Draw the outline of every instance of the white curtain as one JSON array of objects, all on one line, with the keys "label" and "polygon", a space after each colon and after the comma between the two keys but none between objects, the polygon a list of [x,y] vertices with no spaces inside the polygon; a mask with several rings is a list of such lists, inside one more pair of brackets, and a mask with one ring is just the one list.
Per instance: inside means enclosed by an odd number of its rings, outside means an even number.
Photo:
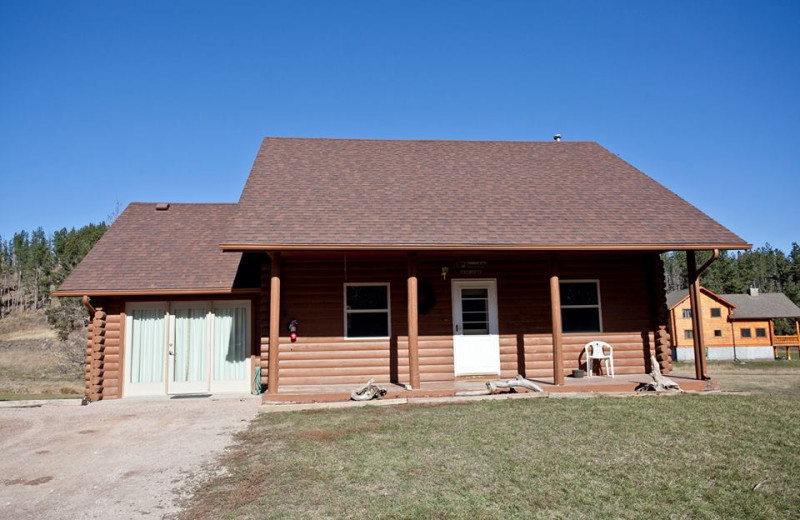
[{"label": "white curtain", "polygon": [[163,371],[165,336],[165,323],[164,319],[165,313],[163,309],[133,309],[132,322],[132,337],[130,383],[155,383],[163,381]]},{"label": "white curtain", "polygon": [[214,380],[241,380],[245,377],[247,348],[247,307],[220,307],[215,309],[214,328]]},{"label": "white curtain", "polygon": [[196,381],[206,380],[206,355],[207,333],[206,310],[201,308],[173,308],[173,314],[175,318],[175,331],[173,381],[177,382]]}]

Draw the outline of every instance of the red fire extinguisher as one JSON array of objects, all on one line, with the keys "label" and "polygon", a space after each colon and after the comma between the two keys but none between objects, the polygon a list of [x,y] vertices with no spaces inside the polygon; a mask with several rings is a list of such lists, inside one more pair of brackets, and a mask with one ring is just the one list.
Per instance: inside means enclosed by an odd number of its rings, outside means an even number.
[{"label": "red fire extinguisher", "polygon": [[291,320],[288,327],[290,334],[290,338],[291,342],[295,342],[297,338],[297,325],[299,324],[298,320]]}]

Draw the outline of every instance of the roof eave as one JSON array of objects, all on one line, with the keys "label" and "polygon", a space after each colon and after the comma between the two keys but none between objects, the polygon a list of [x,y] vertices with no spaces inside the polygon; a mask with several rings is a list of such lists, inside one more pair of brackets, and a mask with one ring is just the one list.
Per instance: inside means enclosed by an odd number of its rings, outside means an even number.
[{"label": "roof eave", "polygon": [[254,294],[259,292],[259,288],[241,288],[233,289],[229,287],[227,288],[199,288],[177,289],[138,289],[120,290],[98,289],[62,290],[53,291],[52,296],[61,297],[73,297],[92,296],[97,297],[102,296],[106,297],[111,296],[162,296],[181,295],[240,294]]},{"label": "roof eave", "polygon": [[486,251],[655,251],[659,252],[674,251],[703,250],[746,250],[752,248],[752,244],[742,243],[719,243],[715,244],[701,243],[679,244],[587,244],[583,245],[557,244],[546,245],[532,244],[489,244],[475,245],[453,244],[278,244],[256,243],[223,243],[218,246],[225,252],[268,251],[325,251],[340,250],[363,251]]}]

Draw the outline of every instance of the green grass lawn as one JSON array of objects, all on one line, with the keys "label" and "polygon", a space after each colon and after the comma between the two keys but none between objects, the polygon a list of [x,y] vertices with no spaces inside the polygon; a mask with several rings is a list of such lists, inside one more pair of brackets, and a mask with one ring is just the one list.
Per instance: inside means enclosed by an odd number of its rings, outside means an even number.
[{"label": "green grass lawn", "polygon": [[[187,505],[183,518],[351,518],[355,519],[430,518],[452,519],[513,518],[720,518],[800,518],[800,370],[796,367],[759,395],[703,395],[538,399],[479,402],[453,405],[347,409],[260,415],[238,439],[224,461],[226,472],[202,485]],[[753,375],[740,367],[729,368],[740,376],[732,380],[750,390],[758,386],[749,381],[773,377]],[[738,390],[735,382],[722,385],[729,390]],[[758,373],[769,369],[756,367],[749,370]]]}]

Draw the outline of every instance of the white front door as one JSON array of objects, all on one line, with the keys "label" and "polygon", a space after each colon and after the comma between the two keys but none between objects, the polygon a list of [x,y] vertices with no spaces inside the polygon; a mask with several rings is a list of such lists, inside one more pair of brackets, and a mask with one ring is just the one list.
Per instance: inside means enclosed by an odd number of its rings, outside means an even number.
[{"label": "white front door", "polygon": [[452,287],[454,348],[454,367],[455,375],[500,375],[500,363],[496,280],[492,279],[474,280],[452,280]]},{"label": "white front door", "polygon": [[170,320],[170,331],[168,349],[169,370],[168,385],[168,394],[180,394],[203,393],[209,392],[209,359],[210,327],[211,316],[208,302],[176,302],[171,305]]}]

